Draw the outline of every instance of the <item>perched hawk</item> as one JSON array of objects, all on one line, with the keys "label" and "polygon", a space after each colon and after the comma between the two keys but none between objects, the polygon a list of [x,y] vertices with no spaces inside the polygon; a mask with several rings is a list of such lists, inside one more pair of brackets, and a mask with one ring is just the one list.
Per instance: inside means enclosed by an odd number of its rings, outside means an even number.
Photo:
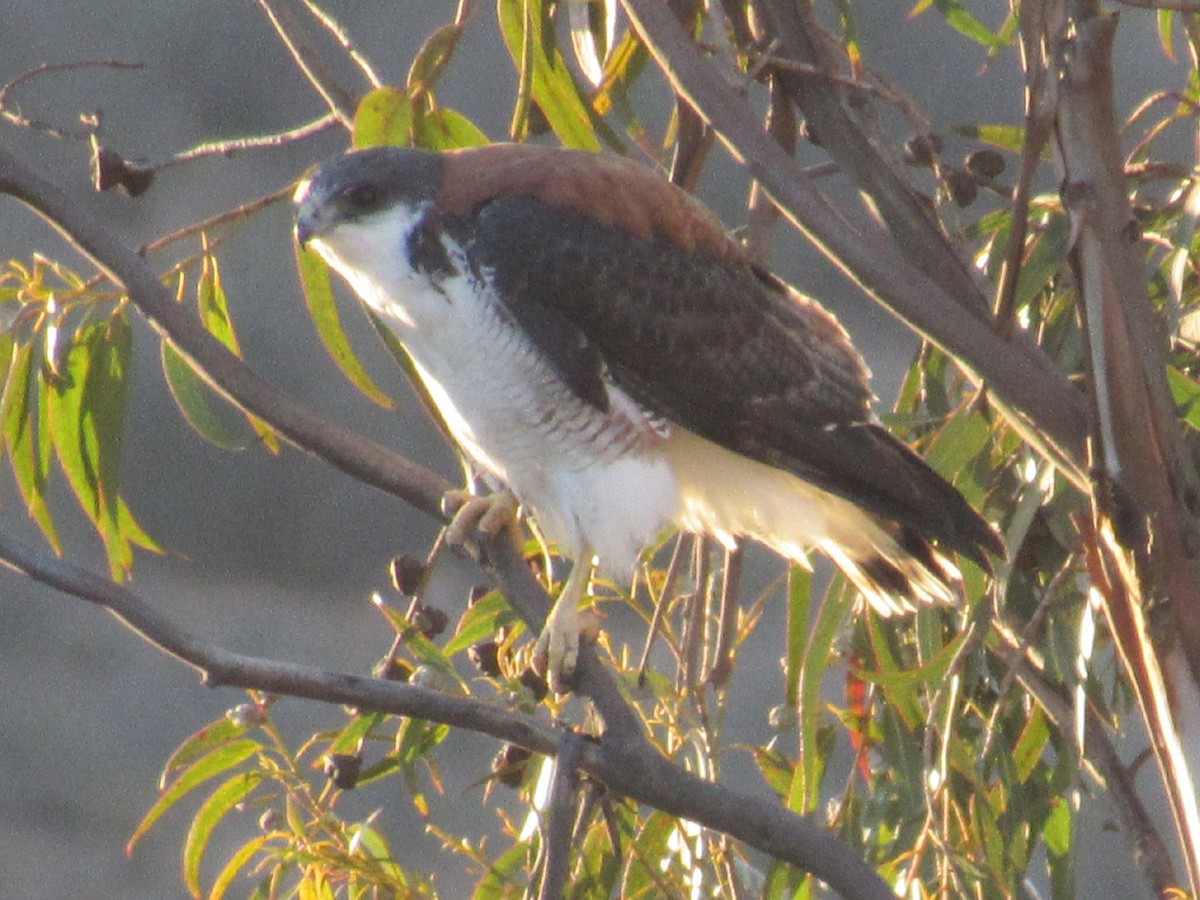
[{"label": "perched hawk", "polygon": [[955,551],[988,568],[986,553],[1003,554],[999,537],[950,485],[879,425],[870,412],[867,367],[833,316],[753,262],[706,208],[655,173],[624,158],[526,145],[497,145],[438,154],[397,147],[352,152],[322,165],[297,191],[297,240],[314,248],[395,331],[458,444],[474,462],[512,492],[575,566],[538,643],[557,682],[575,667],[578,609],[595,563],[620,581],[628,579],[641,551],[668,525],[713,535],[728,547],[744,536],[802,563],[809,547],[825,551],[882,615],[910,611],[915,604],[955,602],[959,573],[944,553]]}]

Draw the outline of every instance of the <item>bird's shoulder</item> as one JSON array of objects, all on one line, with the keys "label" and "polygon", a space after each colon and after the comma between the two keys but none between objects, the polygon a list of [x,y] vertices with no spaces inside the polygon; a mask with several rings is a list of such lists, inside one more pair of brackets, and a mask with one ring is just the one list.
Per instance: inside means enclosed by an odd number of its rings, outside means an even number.
[{"label": "bird's shoulder", "polygon": [[434,219],[469,220],[481,210],[501,199],[529,198],[554,210],[619,230],[638,240],[667,242],[684,250],[738,263],[747,260],[741,245],[729,238],[718,219],[705,206],[648,167],[616,155],[521,144],[496,144],[444,153],[442,186],[432,213]]}]

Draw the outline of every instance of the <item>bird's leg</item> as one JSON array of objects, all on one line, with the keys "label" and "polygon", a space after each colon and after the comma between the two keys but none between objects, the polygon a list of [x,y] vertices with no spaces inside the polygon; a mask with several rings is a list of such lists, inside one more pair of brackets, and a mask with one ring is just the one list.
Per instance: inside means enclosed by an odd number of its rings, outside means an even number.
[{"label": "bird's leg", "polygon": [[492,539],[517,518],[518,502],[511,491],[504,490],[483,496],[474,495],[467,490],[450,490],[442,498],[442,510],[452,517],[446,528],[445,538],[448,543],[461,546],[479,534]]},{"label": "bird's leg", "polygon": [[549,686],[557,693],[566,693],[577,663],[580,641],[580,607],[591,578],[592,564],[589,552],[579,556],[559,596],[552,606],[535,647],[534,655],[535,667],[544,669]]}]

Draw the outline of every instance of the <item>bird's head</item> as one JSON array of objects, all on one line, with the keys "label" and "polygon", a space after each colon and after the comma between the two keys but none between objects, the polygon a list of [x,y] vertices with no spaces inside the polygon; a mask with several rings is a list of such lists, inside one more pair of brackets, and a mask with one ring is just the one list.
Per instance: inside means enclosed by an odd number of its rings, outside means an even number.
[{"label": "bird's head", "polygon": [[326,257],[354,257],[380,249],[371,246],[382,236],[410,229],[435,202],[442,180],[442,160],[438,155],[424,151],[395,147],[378,147],[346,154],[324,163],[298,185],[294,198],[296,213],[295,236],[301,246],[313,246]]}]

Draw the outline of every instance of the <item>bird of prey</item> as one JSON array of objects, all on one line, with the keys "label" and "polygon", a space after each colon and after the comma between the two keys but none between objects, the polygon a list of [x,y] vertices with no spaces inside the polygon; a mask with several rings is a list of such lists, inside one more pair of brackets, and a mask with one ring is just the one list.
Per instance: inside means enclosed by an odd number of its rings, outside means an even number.
[{"label": "bird of prey", "polygon": [[554,686],[565,683],[578,658],[578,608],[596,564],[615,579],[627,582],[642,550],[670,526],[714,536],[727,547],[746,537],[801,563],[811,547],[825,552],[881,615],[908,612],[919,604],[956,602],[960,575],[949,554],[957,552],[988,569],[987,553],[1003,554],[1000,538],[954,489],[872,417],[866,365],[833,315],[755,263],[703,205],[649,169],[617,156],[528,145],[497,145],[440,153],[388,146],[347,153],[320,166],[297,190],[296,240],[315,249],[395,332],[460,449],[499,485],[507,488],[575,565],[538,641]]}]

